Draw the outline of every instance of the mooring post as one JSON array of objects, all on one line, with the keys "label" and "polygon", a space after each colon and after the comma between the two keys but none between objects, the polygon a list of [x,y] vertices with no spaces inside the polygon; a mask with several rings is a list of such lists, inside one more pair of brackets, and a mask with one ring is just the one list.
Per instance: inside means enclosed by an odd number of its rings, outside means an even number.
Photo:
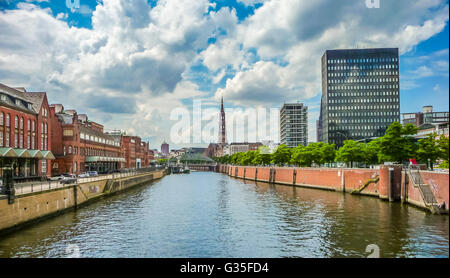
[{"label": "mooring post", "polygon": [[395,195],[394,197],[395,191],[394,173],[394,169],[395,168],[391,167],[389,169],[389,187],[388,185],[389,193],[389,201],[391,202],[395,201]]}]

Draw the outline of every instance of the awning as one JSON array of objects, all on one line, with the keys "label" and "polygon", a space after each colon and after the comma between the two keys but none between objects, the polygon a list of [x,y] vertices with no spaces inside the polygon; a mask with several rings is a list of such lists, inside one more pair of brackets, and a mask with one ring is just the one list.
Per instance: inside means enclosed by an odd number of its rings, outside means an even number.
[{"label": "awning", "polygon": [[44,159],[48,159],[50,160],[55,159],[54,155],[49,151],[31,150],[25,149],[1,147],[0,150],[0,157],[21,158],[31,158]]},{"label": "awning", "polygon": [[52,151],[41,151],[42,155],[43,155],[44,159],[52,160],[55,159],[54,155],[50,152]]},{"label": "awning", "polygon": [[92,156],[88,156],[85,161],[86,163],[93,162],[125,162],[125,158],[121,157],[110,157]]},{"label": "awning", "polygon": [[43,158],[43,155],[41,151],[37,150],[29,150],[29,152],[32,158],[36,158],[41,159]]},{"label": "awning", "polygon": [[25,158],[30,158],[32,157],[30,153],[29,153],[27,149],[13,149],[14,151],[17,155],[16,157]]},{"label": "awning", "polygon": [[0,157],[17,157],[17,155],[15,151],[11,148],[7,148],[4,147],[0,148]]}]

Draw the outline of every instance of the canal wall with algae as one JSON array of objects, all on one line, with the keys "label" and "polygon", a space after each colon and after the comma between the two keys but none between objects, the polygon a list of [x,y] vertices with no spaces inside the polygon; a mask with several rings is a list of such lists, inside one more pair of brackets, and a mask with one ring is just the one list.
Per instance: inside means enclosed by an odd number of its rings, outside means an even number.
[{"label": "canal wall with algae", "polygon": [[[220,172],[236,178],[295,186],[328,190],[336,191],[354,194],[374,196],[384,200],[395,201],[402,201],[424,209],[436,212],[436,205],[439,206],[439,213],[449,213],[449,173],[434,172],[428,171],[420,171],[420,175],[424,184],[421,189],[418,185],[414,183],[409,173],[403,170],[401,165],[381,165],[376,169],[334,168],[308,168],[286,167],[263,167],[245,166],[219,165],[216,170]],[[425,186],[430,189],[435,199],[435,206],[430,205],[425,199],[423,189]]]},{"label": "canal wall with algae", "polygon": [[8,232],[21,227],[21,226],[35,222],[51,216],[59,214],[71,209],[76,208],[109,195],[118,193],[129,188],[157,179],[162,178],[165,173],[163,169],[158,171],[139,174],[132,176],[114,179],[106,179],[71,185],[60,188],[25,194],[16,196],[13,204],[8,204],[8,198],[5,196],[0,196],[0,233]]}]

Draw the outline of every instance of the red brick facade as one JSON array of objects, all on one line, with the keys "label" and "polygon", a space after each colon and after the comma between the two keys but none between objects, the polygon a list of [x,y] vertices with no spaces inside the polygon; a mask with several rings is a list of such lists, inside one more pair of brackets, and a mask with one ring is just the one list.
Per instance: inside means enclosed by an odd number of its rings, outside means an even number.
[{"label": "red brick facade", "polygon": [[[51,127],[49,119],[49,107],[46,94],[45,92],[28,92],[22,88],[13,88],[0,84],[0,93],[1,97],[0,104],[0,148],[7,148],[45,151],[50,150],[51,142],[50,134],[51,132]],[[46,176],[50,175],[49,160],[44,159],[23,158],[14,160],[17,167],[15,171],[15,176]]]},{"label": "red brick facade", "polygon": [[123,135],[121,138],[121,144],[122,152],[126,160],[124,168],[138,168],[145,167],[149,166],[154,157],[153,151],[149,150],[149,143],[145,142],[142,142],[141,138],[137,136],[130,136]]},{"label": "red brick facade", "polygon": [[103,173],[113,170],[120,169],[122,161],[118,160],[123,157],[121,153],[120,142],[115,141],[113,137],[103,132],[103,126],[97,123],[88,121],[87,116],[83,114],[79,115],[73,110],[64,111],[64,107],[58,104],[50,106],[50,113],[51,123],[54,128],[51,135],[52,139],[52,149],[56,158],[52,164],[52,175],[67,173],[79,174],[86,171],[97,171]]}]

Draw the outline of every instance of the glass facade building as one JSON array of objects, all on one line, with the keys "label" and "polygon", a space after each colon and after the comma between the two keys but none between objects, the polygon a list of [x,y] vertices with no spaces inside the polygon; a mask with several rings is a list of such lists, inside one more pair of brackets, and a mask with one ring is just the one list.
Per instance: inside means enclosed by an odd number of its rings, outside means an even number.
[{"label": "glass facade building", "polygon": [[306,146],[308,141],[308,108],[301,103],[294,103],[292,104],[284,104],[280,111],[280,136],[281,144],[284,144],[292,148],[296,147],[301,144]]},{"label": "glass facade building", "polygon": [[349,139],[365,141],[375,137],[383,136],[390,124],[400,120],[399,60],[398,48],[383,48],[377,49],[331,50],[327,50],[322,57],[322,92],[320,122],[320,141],[334,144],[338,147],[342,146],[344,141]]}]

